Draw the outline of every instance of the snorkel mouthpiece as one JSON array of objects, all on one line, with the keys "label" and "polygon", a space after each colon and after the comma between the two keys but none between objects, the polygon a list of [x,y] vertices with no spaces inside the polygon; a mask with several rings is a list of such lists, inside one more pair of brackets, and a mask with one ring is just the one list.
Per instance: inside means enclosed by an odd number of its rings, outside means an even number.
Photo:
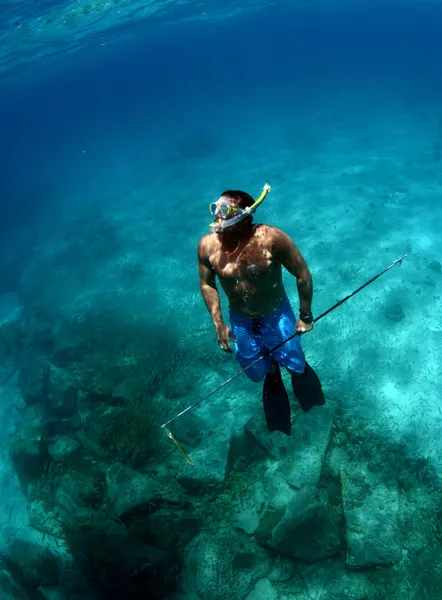
[{"label": "snorkel mouthpiece", "polygon": [[252,215],[263,201],[271,189],[270,185],[266,183],[263,187],[263,189],[260,195],[253,205],[244,209],[237,209],[234,211],[238,214],[231,218],[222,218],[220,221],[211,223],[209,226],[212,232],[220,233],[225,229],[234,225],[244,220],[247,216]]}]

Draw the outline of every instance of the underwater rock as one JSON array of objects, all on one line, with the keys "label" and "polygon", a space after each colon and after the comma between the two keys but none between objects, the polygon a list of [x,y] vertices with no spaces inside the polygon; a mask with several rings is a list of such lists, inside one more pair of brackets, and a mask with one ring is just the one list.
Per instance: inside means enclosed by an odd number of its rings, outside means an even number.
[{"label": "underwater rock", "polygon": [[108,460],[108,455],[106,451],[102,449],[100,445],[89,437],[84,431],[81,430],[73,432],[72,436],[84,449],[87,453],[103,461]]},{"label": "underwater rock", "polygon": [[172,553],[188,544],[197,532],[201,525],[201,519],[190,514],[188,509],[181,509],[175,506],[167,506],[155,510],[155,506],[150,506],[144,509],[130,513],[125,513],[121,519],[129,530],[134,529],[134,534],[138,535],[147,543],[152,546]]},{"label": "underwater rock", "polygon": [[[331,436],[331,430],[334,410],[331,406],[325,406],[306,414],[300,414],[296,420],[287,458],[269,465],[264,475],[264,486],[269,500],[261,519],[260,525],[255,534],[259,542],[284,554],[303,560],[312,561],[335,555],[339,550],[340,544],[333,512],[316,500],[325,455]],[[321,542],[321,537],[325,537],[326,541]]]},{"label": "underwater rock", "polygon": [[246,423],[244,427],[244,432],[247,440],[252,447],[249,451],[253,451],[253,446],[264,454],[275,460],[278,460],[287,455],[287,450],[290,445],[290,439],[282,433],[277,431],[270,433],[267,428],[264,415],[263,410],[259,409]]},{"label": "underwater rock", "polygon": [[52,459],[56,461],[63,461],[70,457],[80,448],[80,444],[75,440],[65,435],[61,435],[52,442],[48,443],[48,452]]},{"label": "underwater rock", "polygon": [[44,403],[51,413],[58,418],[66,418],[70,417],[75,413],[77,396],[77,391],[70,380],[69,377],[63,370],[53,366],[41,359],[32,358],[27,360],[20,369],[18,380],[21,395],[26,404],[31,405],[39,403]]},{"label": "underwater rock", "polygon": [[[75,458],[75,460],[69,461],[64,465],[65,469],[63,473],[57,476],[55,497],[59,506],[63,506],[67,513],[76,512],[78,507],[85,507],[89,509],[96,509],[100,507],[104,500],[106,492],[106,476],[100,463],[89,459],[78,453]],[[59,470],[56,465],[55,471]]]},{"label": "underwater rock", "polygon": [[333,477],[339,479],[340,477],[340,471],[341,465],[348,461],[348,456],[345,450],[338,446],[339,447],[334,447],[328,455],[327,464],[331,474]]},{"label": "underwater rock", "polygon": [[[281,463],[281,469],[290,488],[296,492],[304,492],[311,493],[316,491],[321,473],[325,455],[331,436],[331,430],[334,411],[331,405],[317,408],[306,414],[300,413],[294,425],[293,442],[286,460]],[[304,503],[300,497],[300,505]]]},{"label": "underwater rock", "polygon": [[266,500],[265,490],[261,482],[255,482],[251,487],[245,497],[241,499],[241,511],[236,514],[234,519],[236,527],[242,530],[249,535],[254,533],[260,525],[260,514]]},{"label": "underwater rock", "polygon": [[340,552],[343,546],[343,541],[340,534],[338,516],[336,510],[330,507],[324,502],[319,501],[301,508],[299,514],[291,513],[289,508],[285,516],[274,530],[270,546],[279,552],[293,558],[309,562],[313,562],[335,556]]},{"label": "underwater rock", "polygon": [[185,417],[181,419],[177,440],[180,444],[185,445],[190,448],[194,448],[199,445],[203,438],[203,434],[206,428],[201,418],[194,413],[188,412]]},{"label": "underwater rock", "polygon": [[72,596],[69,594],[57,588],[45,587],[40,587],[38,591],[41,595],[41,599],[50,600],[71,600]]},{"label": "underwater rock", "polygon": [[33,542],[16,538],[9,544],[7,552],[7,557],[13,562],[14,568],[17,567],[20,574],[20,582],[26,587],[36,587],[43,585],[53,586],[58,584],[60,570],[60,566],[57,560],[47,547]]},{"label": "underwater rock", "polygon": [[369,471],[367,464],[346,464],[341,467],[341,483],[348,549],[347,554],[347,565],[351,568],[357,569],[376,566],[393,565],[401,559],[401,546],[398,528],[399,522],[399,499],[396,484],[392,482],[389,487],[379,478],[378,474]]},{"label": "underwater rock", "polygon": [[33,405],[44,401],[45,395],[45,384],[48,368],[48,364],[44,361],[40,359],[29,359],[21,366],[18,377],[18,383],[21,396],[27,405]]},{"label": "underwater rock", "polygon": [[144,400],[140,398],[127,401],[124,406],[107,406],[99,405],[88,412],[85,410],[82,414],[86,425],[84,429],[91,439],[112,461],[127,465],[138,471],[144,471],[147,465],[159,461],[170,453],[170,443],[160,425],[164,412],[165,404],[160,405],[157,396],[148,396]]},{"label": "underwater rock", "polygon": [[[38,600],[98,600],[96,595],[92,590],[87,590],[85,584],[85,588],[80,592],[75,592],[65,591],[64,586],[56,587],[42,587],[38,588],[38,592],[42,595],[38,597]],[[78,573],[75,574],[78,576]]]},{"label": "underwater rock", "polygon": [[45,422],[45,431],[48,438],[54,438],[60,435],[68,434],[73,434],[76,432],[78,432],[82,424],[80,415],[77,413],[71,417],[67,418],[53,418]]},{"label": "underwater rock", "polygon": [[66,373],[61,369],[57,367],[51,366],[48,372],[45,386],[46,404],[51,413],[58,418],[62,419],[72,417],[76,410],[78,391],[72,384]]},{"label": "underwater rock", "polygon": [[182,574],[182,584],[184,593],[194,591],[203,600],[243,600],[252,589],[258,580],[266,576],[271,567],[271,556],[265,549],[256,545],[253,540],[243,533],[235,532],[228,528],[225,532],[221,532],[216,535],[200,532],[186,548],[184,555],[185,568]]},{"label": "underwater rock", "polygon": [[39,418],[32,413],[25,414],[24,420],[17,426],[11,446],[11,459],[20,482],[23,493],[26,494],[28,484],[40,477],[44,470],[46,464],[49,459],[46,442],[43,435],[43,426]]},{"label": "underwater rock", "polygon": [[29,504],[28,517],[29,526],[41,532],[58,538],[63,539],[64,535],[60,525],[59,515],[54,511],[48,512],[46,504],[40,500],[34,500]]},{"label": "underwater rock", "polygon": [[325,579],[327,583],[327,591],[331,598],[342,599],[350,598],[353,600],[366,600],[374,596],[375,587],[368,577],[364,573],[354,572],[348,572],[343,564],[334,565],[332,573],[325,567],[321,574],[322,578],[322,585]]},{"label": "underwater rock", "polygon": [[199,596],[195,593],[197,592],[190,592],[184,595],[185,596],[180,595],[180,600],[201,600]]},{"label": "underwater rock", "polygon": [[[314,599],[321,600],[367,600],[371,598],[381,598],[381,596],[374,593],[375,587],[368,577],[363,573],[355,571],[348,571],[344,563],[340,561],[325,561],[321,563],[316,563],[312,569],[309,565],[296,564],[296,576],[284,586],[284,593],[280,595],[280,600],[310,600]],[[402,597],[394,595],[394,600],[402,600]]]},{"label": "underwater rock", "polygon": [[0,560],[0,596],[1,600],[28,600],[28,595],[23,589],[15,580],[7,568],[3,561]]},{"label": "underwater rock", "polygon": [[74,519],[65,526],[66,539],[69,549],[74,557],[79,557],[82,571],[87,577],[92,578],[100,590],[99,598],[147,598],[154,600],[165,598],[175,583],[170,573],[176,572],[176,557],[172,554],[150,546],[142,541],[141,537],[122,524],[107,518],[101,518],[97,515],[94,519]]},{"label": "underwater rock", "polygon": [[112,355],[106,355],[103,351],[101,354],[97,351],[95,356],[89,356],[83,357],[83,361],[71,363],[68,368],[70,377],[72,378],[73,384],[77,389],[88,390],[93,390],[95,393],[110,397],[113,395],[113,391],[125,378],[122,367],[114,363],[116,358]]},{"label": "underwater rock", "polygon": [[183,471],[178,477],[179,484],[187,491],[192,494],[218,492],[224,488],[228,471],[229,461],[229,454],[231,439],[229,433],[223,432],[218,430],[211,433],[204,438],[204,446],[198,448],[190,453],[190,458],[195,465],[193,468],[186,463],[183,467]]},{"label": "underwater rock", "polygon": [[279,554],[267,576],[267,578],[272,582],[283,583],[287,582],[293,578],[297,569],[298,563],[294,561],[290,558],[281,556]]},{"label": "underwater rock", "polygon": [[169,374],[163,384],[162,390],[166,398],[171,398],[173,399],[185,397],[191,392],[195,384],[195,375],[193,371],[188,369],[184,370],[177,369]]},{"label": "underwater rock", "polygon": [[255,585],[251,591],[244,600],[278,600],[278,592],[273,586],[270,580],[266,578],[262,578],[257,581]]},{"label": "underwater rock", "polygon": [[79,557],[74,557],[74,561],[70,555],[65,555],[59,581],[57,586],[39,586],[38,591],[41,595],[36,596],[34,600],[98,600],[97,592],[95,587],[82,573],[77,563]]},{"label": "underwater rock", "polygon": [[148,476],[133,470],[129,467],[120,463],[114,463],[108,470],[106,474],[106,478],[108,493],[108,500],[112,505],[117,516],[120,517],[125,513],[129,512],[141,505],[152,503],[158,488],[158,484]]},{"label": "underwater rock", "polygon": [[254,532],[255,538],[261,545],[268,546],[270,545],[273,531],[283,518],[285,513],[285,507],[280,507],[279,509],[275,509],[270,506],[267,506],[260,517],[259,525]]}]

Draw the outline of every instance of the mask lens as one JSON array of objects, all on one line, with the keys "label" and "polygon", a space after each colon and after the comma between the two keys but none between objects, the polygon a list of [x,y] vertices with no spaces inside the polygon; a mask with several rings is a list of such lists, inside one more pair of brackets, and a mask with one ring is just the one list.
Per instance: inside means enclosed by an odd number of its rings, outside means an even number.
[{"label": "mask lens", "polygon": [[218,216],[225,219],[226,218],[232,213],[236,213],[237,209],[236,209],[228,204],[223,203],[221,204],[213,203],[210,205],[210,209],[213,216],[218,217]]},{"label": "mask lens", "polygon": [[226,204],[221,204],[219,208],[218,214],[223,218],[227,218],[230,215],[231,209],[230,205]]},{"label": "mask lens", "polygon": [[219,206],[214,202],[210,204],[210,210],[212,215],[215,216],[219,213],[218,212]]}]

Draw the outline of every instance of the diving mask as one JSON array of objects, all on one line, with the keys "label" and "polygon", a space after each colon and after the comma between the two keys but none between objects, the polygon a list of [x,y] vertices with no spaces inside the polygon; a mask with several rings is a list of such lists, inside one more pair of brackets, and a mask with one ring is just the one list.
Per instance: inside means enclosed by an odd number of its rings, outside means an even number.
[{"label": "diving mask", "polygon": [[210,204],[210,211],[214,217],[219,217],[222,219],[228,219],[233,216],[245,212],[241,208],[233,206],[226,202],[222,202],[218,201]]},{"label": "diving mask", "polygon": [[223,230],[236,224],[245,219],[247,216],[252,215],[265,198],[267,194],[271,189],[270,184],[265,184],[262,193],[252,206],[243,209],[232,205],[227,202],[219,200],[216,202],[210,204],[210,210],[213,216],[219,219],[218,221],[210,224],[210,229],[214,232],[218,233],[223,231]]}]

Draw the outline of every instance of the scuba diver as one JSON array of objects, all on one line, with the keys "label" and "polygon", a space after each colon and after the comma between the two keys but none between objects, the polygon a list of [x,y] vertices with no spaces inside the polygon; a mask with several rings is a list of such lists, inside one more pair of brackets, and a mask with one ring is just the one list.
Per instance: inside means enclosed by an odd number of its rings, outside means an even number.
[{"label": "scuba diver", "polygon": [[[314,321],[311,309],[313,293],[312,276],[301,253],[287,234],[271,225],[253,223],[253,214],[271,189],[267,183],[256,202],[248,193],[238,190],[226,190],[218,200],[209,206],[215,221],[210,226],[211,232],[201,238],[198,247],[198,264],[201,293],[214,325],[219,346],[225,352],[234,352],[241,367],[245,368],[258,358],[263,358],[245,372],[252,381],[258,382],[264,378],[263,393],[264,410],[268,431],[282,431],[287,436],[291,434],[291,414],[289,398],[283,382],[280,365],[290,373],[293,391],[303,411],[307,412],[314,406],[325,404],[325,397],[317,375],[305,359],[300,336],[312,330]],[[299,318],[296,318],[283,285],[282,266],[296,278],[299,297]],[[217,277],[228,299],[230,327],[223,320],[216,279]],[[269,355],[268,351],[296,332],[299,333]]]}]

